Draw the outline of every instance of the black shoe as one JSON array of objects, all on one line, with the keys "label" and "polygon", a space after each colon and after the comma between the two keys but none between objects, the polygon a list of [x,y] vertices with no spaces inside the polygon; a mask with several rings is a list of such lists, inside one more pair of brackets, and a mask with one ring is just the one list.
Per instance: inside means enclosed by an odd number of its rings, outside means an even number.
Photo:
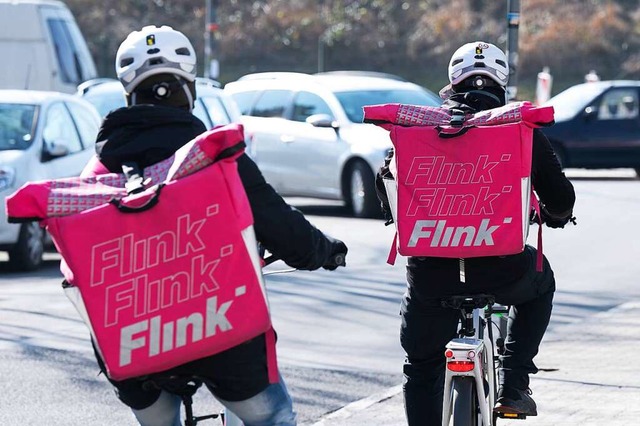
[{"label": "black shoe", "polygon": [[537,409],[535,401],[530,396],[532,392],[530,389],[522,390],[514,388],[504,388],[502,387],[499,389],[497,402],[494,411],[497,413],[530,416],[537,416]]}]

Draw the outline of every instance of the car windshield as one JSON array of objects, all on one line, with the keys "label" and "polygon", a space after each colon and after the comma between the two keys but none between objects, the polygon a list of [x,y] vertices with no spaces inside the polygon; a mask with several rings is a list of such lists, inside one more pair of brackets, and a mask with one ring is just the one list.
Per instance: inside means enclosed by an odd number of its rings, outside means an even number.
[{"label": "car windshield", "polygon": [[596,84],[581,84],[569,88],[553,97],[544,104],[554,106],[554,117],[556,121],[563,121],[573,118],[580,111],[584,110],[603,90],[603,86]]},{"label": "car windshield", "polygon": [[4,103],[0,105],[0,150],[25,150],[30,146],[33,138],[34,127],[34,118],[36,114],[37,107],[35,105],[15,104]]},{"label": "car windshield", "polygon": [[345,111],[350,121],[358,123],[363,123],[363,107],[367,105],[371,105],[391,103],[398,103],[428,106],[438,106],[441,102],[438,98],[426,91],[401,89],[403,90],[365,90],[338,92],[335,95]]}]

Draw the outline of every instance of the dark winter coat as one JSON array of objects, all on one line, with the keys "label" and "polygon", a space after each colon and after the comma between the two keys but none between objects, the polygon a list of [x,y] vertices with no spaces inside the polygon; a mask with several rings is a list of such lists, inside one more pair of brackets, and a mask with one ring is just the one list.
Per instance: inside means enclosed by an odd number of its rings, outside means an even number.
[{"label": "dark winter coat", "polygon": [[[122,172],[122,162],[134,161],[142,168],[170,157],[179,148],[206,130],[204,124],[192,114],[175,108],[147,105],[139,105],[117,110],[108,115],[104,121],[97,137],[96,150],[98,160],[112,172]],[[246,191],[254,218],[254,227],[257,240],[270,252],[293,267],[305,270],[319,269],[329,257],[333,248],[331,240],[306,220],[302,213],[288,205],[265,180],[257,166],[247,155],[244,154],[237,159],[239,174]]]}]

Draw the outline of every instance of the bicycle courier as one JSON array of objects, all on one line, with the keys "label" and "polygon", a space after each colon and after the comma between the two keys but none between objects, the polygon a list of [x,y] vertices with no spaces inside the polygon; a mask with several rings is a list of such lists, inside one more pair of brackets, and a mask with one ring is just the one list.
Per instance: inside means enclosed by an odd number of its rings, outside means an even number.
[{"label": "bicycle courier", "polygon": [[531,207],[537,208],[537,199],[531,188],[530,177],[532,156],[533,128],[553,123],[553,107],[535,107],[526,101],[471,114],[445,108],[396,104],[364,106],[365,122],[376,124],[388,130],[395,150],[395,160],[389,166],[394,179],[384,179],[397,232],[388,261],[394,263],[396,255],[459,258],[508,255],[522,252],[526,243]]},{"label": "bicycle courier", "polygon": [[[174,156],[147,168],[137,183],[141,192],[131,193],[129,186],[133,182],[122,174],[108,173],[86,178],[72,178],[28,183],[6,200],[10,221],[42,220],[63,258],[61,268],[67,283],[65,291],[87,324],[110,377],[117,380],[159,372],[230,348],[270,330],[271,324],[249,203],[238,174],[235,159],[242,154],[244,146],[242,126],[228,125],[202,134],[178,150]],[[217,188],[213,192],[201,188]]]}]

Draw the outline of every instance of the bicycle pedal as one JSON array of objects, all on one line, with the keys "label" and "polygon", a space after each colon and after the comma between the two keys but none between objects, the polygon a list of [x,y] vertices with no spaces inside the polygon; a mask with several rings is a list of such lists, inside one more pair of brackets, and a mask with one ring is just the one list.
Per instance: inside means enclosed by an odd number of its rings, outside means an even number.
[{"label": "bicycle pedal", "polygon": [[496,410],[495,414],[498,418],[511,419],[521,419],[523,420],[527,418],[527,415],[522,413],[509,413],[497,412]]}]

